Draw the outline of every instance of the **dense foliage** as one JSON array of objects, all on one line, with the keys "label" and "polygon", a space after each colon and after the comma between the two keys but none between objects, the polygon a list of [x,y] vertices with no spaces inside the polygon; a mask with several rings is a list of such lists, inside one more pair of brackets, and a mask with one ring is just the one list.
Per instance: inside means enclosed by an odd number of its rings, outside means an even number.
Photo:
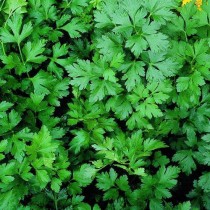
[{"label": "dense foliage", "polygon": [[201,8],[197,9],[195,0],[183,5],[181,0],[31,0],[1,0],[0,5],[0,132],[0,210],[38,210],[42,209],[71,210],[119,210],[123,209],[132,210],[189,210],[210,209],[210,91],[210,4],[203,0]]}]

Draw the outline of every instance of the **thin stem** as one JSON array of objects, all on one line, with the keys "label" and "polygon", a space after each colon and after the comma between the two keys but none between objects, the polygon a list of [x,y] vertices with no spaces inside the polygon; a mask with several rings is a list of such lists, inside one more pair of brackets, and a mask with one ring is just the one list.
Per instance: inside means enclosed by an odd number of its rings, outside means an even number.
[{"label": "thin stem", "polygon": [[58,201],[55,194],[54,195],[54,199],[55,209],[58,210]]},{"label": "thin stem", "polygon": [[9,15],[8,16],[8,17],[5,22],[4,27],[5,28],[9,19],[17,9],[18,9],[22,6],[17,7],[15,10],[10,11]]},{"label": "thin stem", "polygon": [[23,57],[22,51],[20,47],[20,44],[18,42],[18,47],[21,58],[22,63],[25,65],[25,63]]},{"label": "thin stem", "polygon": [[28,78],[31,78],[28,71],[26,73]]},{"label": "thin stem", "polygon": [[5,22],[4,27],[4,29],[7,25],[7,23],[10,17],[11,17],[13,13],[11,12],[10,12]]},{"label": "thin stem", "polygon": [[[25,66],[25,62],[23,58],[22,50],[21,50],[19,42],[18,44],[17,42],[19,51],[21,59],[21,60],[24,66]],[[29,71],[26,71],[27,77],[30,78],[30,76],[28,72]]]},{"label": "thin stem", "polygon": [[1,138],[3,136],[9,135],[14,133],[14,131],[8,131],[8,132],[0,134]]},{"label": "thin stem", "polygon": [[1,42],[3,53],[6,57],[6,55],[5,50],[3,42]]},{"label": "thin stem", "polygon": [[5,0],[3,0],[3,2],[0,8],[0,12],[1,11],[3,6],[5,2]]},{"label": "thin stem", "polygon": [[185,41],[188,42],[188,40],[186,32],[183,30],[183,32],[185,36]]},{"label": "thin stem", "polygon": [[73,1],[71,0],[66,4],[68,5],[64,8],[63,9],[61,12],[62,15],[71,3]]}]

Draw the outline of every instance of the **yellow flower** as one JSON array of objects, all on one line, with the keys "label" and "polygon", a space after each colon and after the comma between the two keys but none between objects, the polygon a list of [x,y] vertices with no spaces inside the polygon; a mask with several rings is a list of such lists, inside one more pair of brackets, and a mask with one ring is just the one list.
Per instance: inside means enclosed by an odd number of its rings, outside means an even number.
[{"label": "yellow flower", "polygon": [[196,4],[199,10],[201,10],[202,2],[202,0],[196,0]]},{"label": "yellow flower", "polygon": [[[195,3],[198,9],[201,10],[202,2],[202,0],[196,0],[196,2]],[[192,1],[193,0],[182,0],[182,6],[183,6],[188,3]]]},{"label": "yellow flower", "polygon": [[182,2],[182,6],[183,6],[188,3],[192,1],[190,0],[183,0]]}]

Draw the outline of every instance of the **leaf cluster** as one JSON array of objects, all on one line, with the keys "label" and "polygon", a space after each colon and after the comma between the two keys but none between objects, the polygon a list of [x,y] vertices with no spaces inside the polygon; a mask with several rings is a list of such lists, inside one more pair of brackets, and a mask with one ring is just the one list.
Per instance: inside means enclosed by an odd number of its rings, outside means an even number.
[{"label": "leaf cluster", "polygon": [[66,0],[59,1],[51,0],[2,0],[0,4],[0,166],[0,209],[19,210],[59,209],[70,210],[119,210],[123,209],[130,210],[189,210],[210,209],[210,149],[209,145],[210,139],[210,70],[210,3],[203,1],[201,10],[196,9],[195,0],[183,6],[180,0]]}]

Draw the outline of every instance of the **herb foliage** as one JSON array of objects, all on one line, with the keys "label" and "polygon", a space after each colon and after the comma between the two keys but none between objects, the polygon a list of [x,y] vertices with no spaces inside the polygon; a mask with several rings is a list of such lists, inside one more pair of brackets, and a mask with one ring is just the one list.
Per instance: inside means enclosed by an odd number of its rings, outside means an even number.
[{"label": "herb foliage", "polygon": [[204,0],[200,6],[197,1],[165,0],[66,0],[59,1],[51,0],[1,0],[0,5],[0,132],[0,209],[19,210],[61,209],[96,210],[104,209],[111,210],[131,209],[172,210],[189,210],[210,209],[210,146],[210,96],[209,92],[210,70],[210,21],[210,4]]}]

